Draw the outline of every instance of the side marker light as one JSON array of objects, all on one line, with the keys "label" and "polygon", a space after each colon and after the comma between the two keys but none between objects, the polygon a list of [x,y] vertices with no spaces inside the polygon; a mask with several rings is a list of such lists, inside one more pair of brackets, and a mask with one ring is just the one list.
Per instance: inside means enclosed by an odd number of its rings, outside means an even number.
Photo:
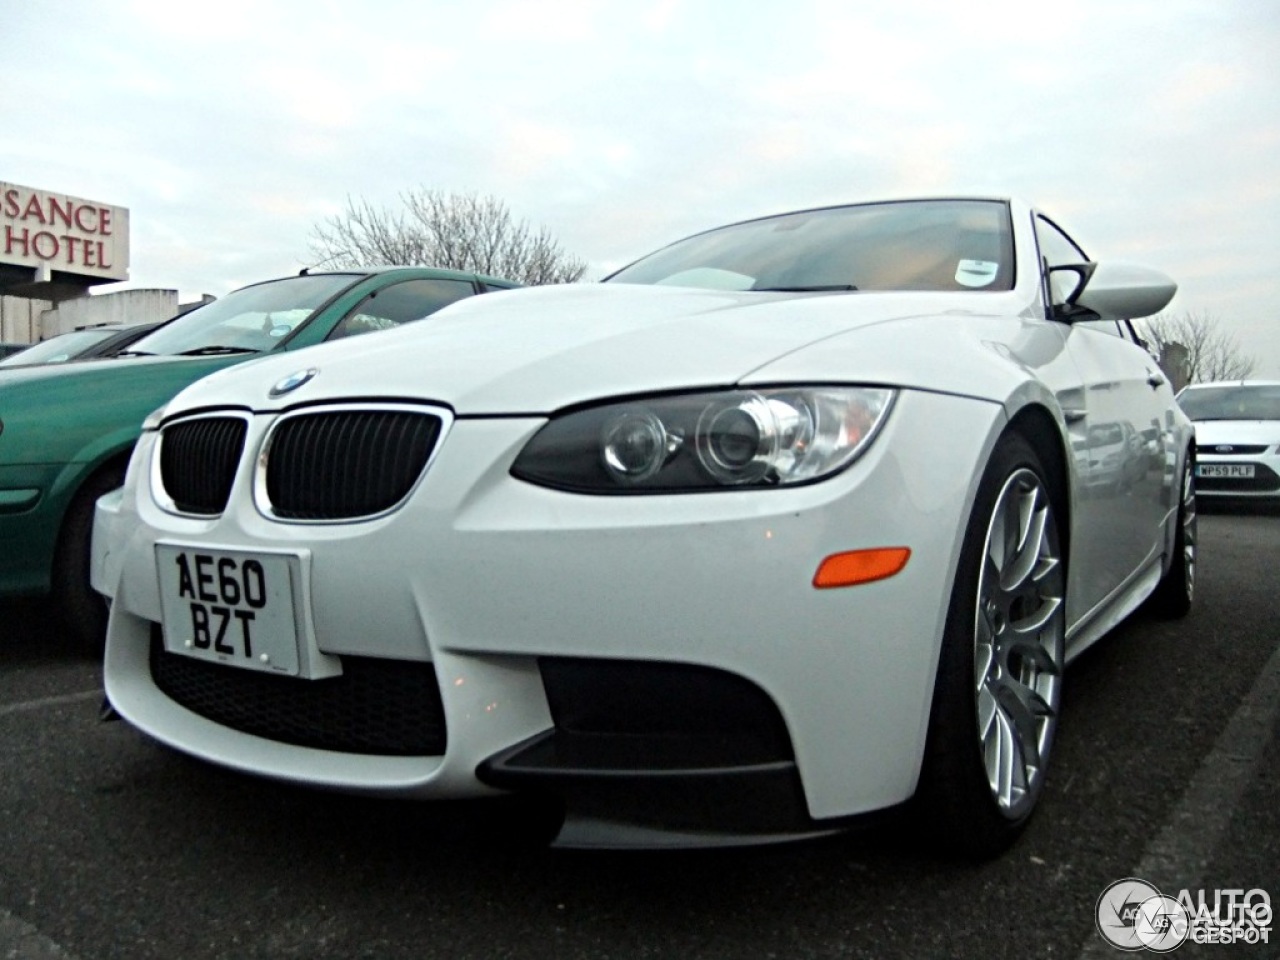
[{"label": "side marker light", "polygon": [[829,556],[821,562],[813,578],[813,585],[817,590],[858,585],[888,578],[898,574],[906,565],[912,552],[907,547],[888,547],[848,551]]}]

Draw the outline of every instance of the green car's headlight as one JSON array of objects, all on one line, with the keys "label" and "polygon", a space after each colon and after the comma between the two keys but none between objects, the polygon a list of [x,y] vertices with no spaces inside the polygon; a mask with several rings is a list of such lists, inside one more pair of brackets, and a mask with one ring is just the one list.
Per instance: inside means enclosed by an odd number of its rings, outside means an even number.
[{"label": "green car's headlight", "polygon": [[529,441],[512,466],[512,475],[536,484],[589,493],[649,493],[789,485],[822,479],[847,467],[866,449],[884,423],[897,391],[888,388],[817,386],[707,392],[639,399],[580,409],[553,418]]}]

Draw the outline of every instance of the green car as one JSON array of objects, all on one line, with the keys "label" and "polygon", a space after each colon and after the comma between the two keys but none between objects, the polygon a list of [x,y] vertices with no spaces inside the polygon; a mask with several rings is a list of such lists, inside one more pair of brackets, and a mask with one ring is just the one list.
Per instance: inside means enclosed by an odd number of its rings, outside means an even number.
[{"label": "green car", "polygon": [[88,561],[95,500],[120,485],[143,420],[190,383],[211,372],[267,354],[297,350],[329,340],[387,328],[425,317],[458,299],[519,284],[480,275],[427,268],[396,267],[362,271],[312,272],[247,286],[167,322],[116,357],[73,364],[16,368],[0,371],[0,599],[51,593],[62,617],[86,648],[100,649],[107,615],[102,599],[88,587]]}]

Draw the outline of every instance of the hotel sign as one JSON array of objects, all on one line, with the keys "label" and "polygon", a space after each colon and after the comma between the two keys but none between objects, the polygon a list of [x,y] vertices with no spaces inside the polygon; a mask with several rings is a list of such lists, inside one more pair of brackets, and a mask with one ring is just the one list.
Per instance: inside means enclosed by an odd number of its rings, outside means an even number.
[{"label": "hotel sign", "polygon": [[36,268],[36,280],[48,280],[53,271],[98,282],[129,279],[129,213],[127,208],[112,206],[45,190],[0,182],[0,264]]}]

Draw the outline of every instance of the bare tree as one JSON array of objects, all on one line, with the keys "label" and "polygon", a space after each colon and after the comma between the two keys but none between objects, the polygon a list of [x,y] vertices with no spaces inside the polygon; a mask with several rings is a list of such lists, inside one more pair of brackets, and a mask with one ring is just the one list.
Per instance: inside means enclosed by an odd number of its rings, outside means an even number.
[{"label": "bare tree", "polygon": [[[1177,354],[1184,366],[1185,382],[1190,383],[1247,378],[1256,365],[1256,358],[1244,352],[1232,334],[1225,330],[1213,315],[1206,311],[1186,311],[1178,314],[1161,313],[1138,322],[1141,332],[1158,356],[1165,360]],[[1185,350],[1185,356],[1180,356],[1179,346]]]},{"label": "bare tree", "polygon": [[427,265],[487,274],[533,285],[574,282],[586,271],[587,262],[567,254],[545,228],[532,228],[527,222],[514,220],[505,204],[496,198],[471,194],[451,194],[433,190],[421,189],[401,194],[402,210],[379,209],[365,201],[348,198],[346,210],[314,227],[310,245],[319,265],[343,268],[388,265]]}]

